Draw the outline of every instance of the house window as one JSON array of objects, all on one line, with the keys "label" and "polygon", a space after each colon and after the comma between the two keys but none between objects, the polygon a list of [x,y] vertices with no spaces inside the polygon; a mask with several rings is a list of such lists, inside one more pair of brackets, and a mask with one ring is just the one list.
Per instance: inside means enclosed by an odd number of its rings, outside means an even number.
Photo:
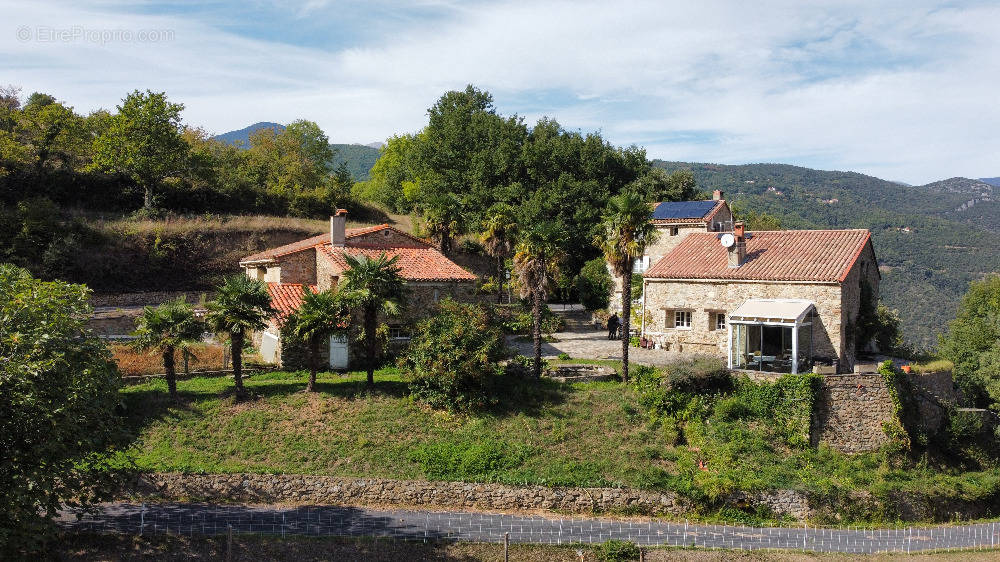
[{"label": "house window", "polygon": [[678,232],[678,227],[671,227],[669,230],[669,235],[672,236],[677,236],[679,231]]},{"label": "house window", "polygon": [[674,328],[681,329],[691,329],[691,321],[692,315],[691,311],[676,310],[678,311],[674,311]]},{"label": "house window", "polygon": [[726,330],[726,313],[715,313],[715,330]]},{"label": "house window", "polygon": [[643,256],[636,259],[634,263],[633,272],[636,273],[643,273],[648,270],[650,261],[649,256]]},{"label": "house window", "polygon": [[397,326],[389,326],[389,338],[392,340],[410,340],[410,335],[408,331],[405,327],[396,325]]},{"label": "house window", "polygon": [[440,293],[439,289],[434,289],[433,292],[433,302],[437,303],[440,299]]}]

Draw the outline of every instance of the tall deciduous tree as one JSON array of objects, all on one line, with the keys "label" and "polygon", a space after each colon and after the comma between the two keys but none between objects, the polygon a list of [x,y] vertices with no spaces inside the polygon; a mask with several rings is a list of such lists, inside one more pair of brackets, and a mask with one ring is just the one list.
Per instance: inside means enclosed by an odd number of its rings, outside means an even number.
[{"label": "tall deciduous tree", "polygon": [[242,353],[247,337],[255,331],[266,328],[268,318],[274,314],[266,284],[262,281],[250,278],[245,275],[238,274],[225,279],[224,283],[218,287],[216,299],[207,304],[208,312],[206,319],[208,326],[218,334],[224,334],[228,337],[231,347],[236,398],[240,400],[246,397],[242,376]]},{"label": "tall deciduous tree", "polygon": [[990,407],[1000,412],[1000,274],[992,274],[982,280],[971,283],[959,306],[956,318],[950,323],[947,334],[940,338],[940,353],[954,363],[954,378],[966,395],[979,407]]},{"label": "tall deciduous tree", "polygon": [[514,258],[514,267],[518,280],[521,298],[530,298],[532,304],[533,330],[534,374],[536,378],[541,377],[541,337],[542,307],[550,291],[554,288],[555,282],[559,275],[559,263],[564,255],[562,248],[563,239],[561,226],[553,222],[544,222],[536,224],[524,232],[521,240],[517,246]]},{"label": "tall deciduous tree", "polygon": [[328,290],[317,294],[307,288],[301,306],[286,319],[283,329],[293,340],[305,344],[310,372],[306,392],[315,392],[316,378],[319,365],[320,345],[328,341],[333,334],[346,332],[349,328],[351,299],[347,293]]},{"label": "tall deciduous tree", "polygon": [[404,295],[405,285],[395,256],[390,258],[383,253],[375,257],[344,255],[349,268],[344,274],[345,280],[341,290],[349,293],[351,301],[363,311],[363,335],[366,352],[367,385],[371,389],[374,385],[374,373],[377,357],[377,343],[376,334],[379,313],[389,316],[398,315],[401,310]]},{"label": "tall deciduous tree", "polygon": [[62,504],[91,505],[112,474],[102,453],[123,438],[121,418],[115,413],[121,380],[107,347],[85,325],[91,312],[87,287],[60,282],[45,282],[32,278],[27,271],[7,264],[0,265],[0,375],[0,497],[0,559],[22,560],[42,550],[44,539],[51,538],[56,528],[50,522]]},{"label": "tall deciduous tree", "polygon": [[622,311],[621,315],[622,329],[622,379],[627,383],[629,376],[629,355],[631,308],[631,296],[629,291],[635,260],[643,255],[646,247],[656,239],[658,232],[650,221],[651,210],[649,204],[635,192],[627,191],[610,198],[601,222],[601,233],[595,237],[595,245],[599,247],[615,273],[621,278],[622,290]]},{"label": "tall deciduous tree", "polygon": [[94,164],[99,168],[124,174],[130,177],[144,190],[144,208],[153,207],[155,191],[165,178],[179,174],[185,163],[188,147],[181,135],[182,127],[180,114],[184,107],[180,104],[169,102],[165,94],[148,91],[143,93],[136,90],[125,97],[116,114],[111,119],[106,131],[94,141]]},{"label": "tall deciduous tree", "polygon": [[199,341],[206,327],[195,317],[193,307],[181,298],[154,307],[146,306],[136,322],[136,329],[133,333],[133,346],[140,350],[155,350],[160,352],[164,367],[170,397],[174,400],[178,399],[176,382],[175,355],[177,350],[186,350],[189,345]]},{"label": "tall deciduous tree", "polygon": [[481,239],[487,253],[496,260],[498,291],[497,302],[502,304],[504,280],[506,273],[505,261],[512,255],[516,240],[518,229],[515,210],[510,204],[498,203],[490,208],[482,225]]}]

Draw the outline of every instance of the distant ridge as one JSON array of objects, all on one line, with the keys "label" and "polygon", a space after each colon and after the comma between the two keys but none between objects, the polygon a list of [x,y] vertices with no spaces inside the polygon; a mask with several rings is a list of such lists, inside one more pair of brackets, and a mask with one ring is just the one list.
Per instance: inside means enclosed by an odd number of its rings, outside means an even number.
[{"label": "distant ridge", "polygon": [[249,146],[249,139],[252,134],[259,130],[268,128],[272,129],[277,133],[285,130],[285,126],[278,123],[270,122],[259,122],[240,129],[220,134],[213,137],[216,140],[232,145],[240,145],[244,147]]},{"label": "distant ridge", "polygon": [[[366,181],[369,177],[369,173],[379,155],[382,142],[364,144],[357,143],[343,144],[330,143],[336,154],[332,162],[333,168],[345,163],[355,181]],[[243,148],[248,148],[250,144],[249,139],[253,133],[262,129],[272,129],[277,133],[284,131],[285,126],[274,122],[258,122],[238,130],[231,131],[214,136],[215,140]]]},{"label": "distant ridge", "polygon": [[991,178],[979,178],[979,181],[986,183],[995,187],[1000,187],[1000,177],[993,177]]}]

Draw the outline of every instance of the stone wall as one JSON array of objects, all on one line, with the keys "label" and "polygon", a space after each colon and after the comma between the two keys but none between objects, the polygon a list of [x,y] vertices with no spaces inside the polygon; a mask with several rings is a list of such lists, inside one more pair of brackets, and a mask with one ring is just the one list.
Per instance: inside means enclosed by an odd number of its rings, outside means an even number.
[{"label": "stone wall", "polygon": [[120,308],[141,307],[149,305],[155,306],[184,296],[188,303],[196,304],[200,302],[203,297],[207,300],[214,298],[214,291],[161,291],[159,292],[119,293],[107,294],[91,294],[90,299],[91,305],[96,308]]},{"label": "stone wall", "polygon": [[284,256],[279,259],[280,273],[280,283],[287,283],[311,285],[315,285],[317,276],[316,265],[316,251],[314,247],[308,249]]},{"label": "stone wall", "polygon": [[891,441],[883,428],[883,424],[897,422],[894,405],[882,374],[846,374],[824,376],[819,388],[814,405],[811,438],[814,446],[823,443],[839,451],[853,453],[875,450]]},{"label": "stone wall", "polygon": [[[644,330],[645,335],[658,343],[668,352],[689,353],[706,353],[726,357],[728,353],[727,330],[714,329],[714,314],[722,312],[727,315],[748,299],[755,298],[779,299],[806,299],[815,303],[819,322],[814,320],[812,338],[815,357],[836,357],[840,344],[841,289],[838,284],[772,283],[707,281],[689,280],[679,281],[647,279],[645,308],[649,315]],[[673,313],[676,309],[692,311],[692,325],[690,329],[673,329]]]},{"label": "stone wall", "polygon": [[387,247],[424,247],[430,244],[415,239],[392,228],[383,229],[361,235],[350,236],[350,246],[358,246],[365,245]]},{"label": "stone wall", "polygon": [[[494,512],[551,511],[574,514],[609,514],[685,516],[698,508],[690,501],[673,492],[656,492],[617,488],[552,488],[541,486],[523,487],[478,483],[413,481],[372,478],[259,474],[207,474],[154,473],[140,475],[135,483],[120,494],[128,499],[137,496],[158,500],[263,503],[289,503],[323,505],[391,506],[442,509],[467,509]],[[772,490],[758,493],[735,492],[722,499],[720,504],[750,510],[762,505],[780,517],[790,517],[799,521],[820,519],[834,521],[840,513],[851,513],[860,518],[887,517],[910,521],[944,521],[995,516],[998,506],[935,495],[932,490],[925,493],[894,493],[880,499],[861,491],[829,498],[818,498],[796,490]]]},{"label": "stone wall", "polygon": [[940,372],[922,373],[908,373],[907,378],[914,388],[914,397],[918,412],[920,422],[924,429],[933,434],[941,431],[947,421],[948,407],[958,404],[958,395],[955,389],[952,374],[949,370]]},{"label": "stone wall", "polygon": [[855,363],[857,350],[855,348],[856,323],[860,310],[862,284],[867,283],[873,291],[873,305],[877,303],[879,292],[879,286],[880,278],[874,254],[870,242],[863,250],[855,264],[841,284],[841,322],[839,328],[841,335],[841,340],[839,356],[841,360],[841,370],[846,372],[852,370]]},{"label": "stone wall", "polygon": [[[624,513],[636,515],[682,515],[690,513],[695,506],[674,492],[657,492],[620,488],[552,488],[541,486],[522,487],[481,483],[413,481],[372,478],[258,474],[227,474],[203,475],[168,473],[142,474],[131,493],[171,500],[222,501],[257,503],[274,503],[287,502],[326,505],[382,505],[499,511],[533,511],[542,510],[581,514],[608,513]],[[787,489],[752,494],[736,493],[724,500],[730,504],[746,508],[763,504],[778,515],[803,519],[809,516],[809,505],[805,494]]]}]

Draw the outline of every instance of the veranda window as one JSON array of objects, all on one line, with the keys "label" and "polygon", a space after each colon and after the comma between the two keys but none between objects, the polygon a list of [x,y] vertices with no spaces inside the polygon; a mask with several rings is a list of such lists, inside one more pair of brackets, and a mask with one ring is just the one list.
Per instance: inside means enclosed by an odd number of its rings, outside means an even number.
[{"label": "veranda window", "polygon": [[813,354],[812,343],[812,321],[815,314],[815,306],[810,301],[773,299],[752,299],[745,302],[729,315],[729,368],[774,372],[797,373],[809,369],[812,365]]}]

